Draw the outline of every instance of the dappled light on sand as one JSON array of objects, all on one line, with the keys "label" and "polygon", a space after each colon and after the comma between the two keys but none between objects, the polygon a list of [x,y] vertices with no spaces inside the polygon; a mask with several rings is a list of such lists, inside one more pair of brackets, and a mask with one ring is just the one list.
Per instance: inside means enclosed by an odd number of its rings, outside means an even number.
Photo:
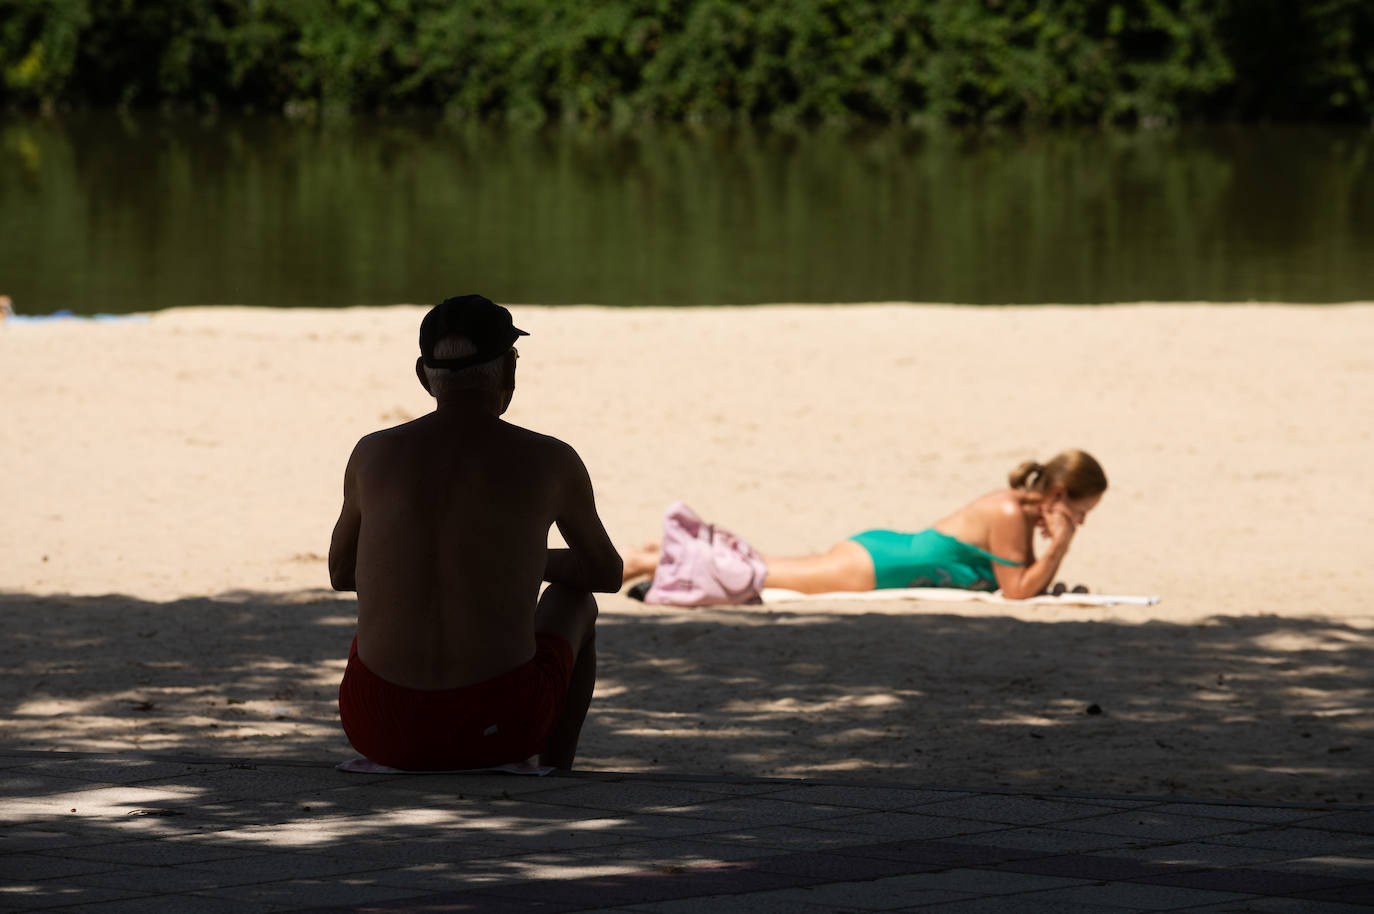
[{"label": "dappled light on sand", "polygon": [[[1104,460],[1112,485],[1066,559],[1063,576],[1101,593],[1161,595],[1158,606],[1087,608],[844,600],[706,610],[664,609],[613,596],[600,600],[598,686],[578,754],[579,768],[717,776],[815,776],[924,785],[1369,804],[1374,756],[1374,616],[1371,612],[1374,491],[1369,485],[1372,306],[1190,305],[967,308],[891,304],[809,308],[567,309],[515,306],[531,337],[510,419],[573,443],[585,459],[607,527],[619,543],[655,537],[664,505],[678,497],[769,551],[802,555],[870,526],[910,529],[997,485],[1025,457],[1083,445]],[[329,311],[186,308],[131,322],[60,321],[2,326],[0,538],[0,740],[13,749],[183,753],[199,759],[336,763],[356,756],[338,726],[337,693],[357,611],[354,599],[327,591],[326,548],[348,449],[361,435],[429,408],[413,371],[420,306]],[[255,784],[251,771],[208,773],[204,804],[215,806],[214,783]],[[997,370],[970,372],[970,358],[987,356]]]},{"label": "dappled light on sand", "polygon": [[[1374,733],[1367,711],[1374,697],[1366,671],[1374,666],[1374,634],[1360,626],[1319,619],[1232,616],[1189,625],[1117,621],[1037,622],[995,615],[949,615],[933,604],[855,612],[819,606],[806,612],[744,607],[704,611],[646,608],[622,598],[606,599],[599,627],[600,686],[583,737],[579,765],[586,768],[793,777],[829,776],[910,783],[1303,801],[1367,802]],[[322,594],[238,594],[231,599],[198,598],[155,604],[117,595],[94,597],[0,595],[0,629],[14,657],[0,681],[0,737],[16,748],[116,751],[141,750],[251,759],[283,758],[332,763],[354,756],[338,725],[336,699],[353,601]],[[811,658],[805,675],[765,662],[778,654]],[[164,621],[153,636],[141,621],[154,611]]]}]

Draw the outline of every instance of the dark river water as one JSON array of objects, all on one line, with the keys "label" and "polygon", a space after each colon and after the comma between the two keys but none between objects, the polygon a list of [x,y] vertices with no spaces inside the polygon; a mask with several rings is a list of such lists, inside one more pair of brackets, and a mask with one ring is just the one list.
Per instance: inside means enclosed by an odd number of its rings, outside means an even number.
[{"label": "dark river water", "polygon": [[142,311],[185,305],[341,306],[435,301],[449,294],[478,290],[502,302],[667,305],[893,300],[968,303],[1085,303],[1154,300],[1330,302],[1374,299],[1374,132],[1292,126],[978,133],[830,132],[790,135],[663,128],[622,133],[567,128],[530,132],[378,118],[315,126],[271,118],[128,118],[109,113],[45,119],[0,114],[0,289],[21,313]]}]

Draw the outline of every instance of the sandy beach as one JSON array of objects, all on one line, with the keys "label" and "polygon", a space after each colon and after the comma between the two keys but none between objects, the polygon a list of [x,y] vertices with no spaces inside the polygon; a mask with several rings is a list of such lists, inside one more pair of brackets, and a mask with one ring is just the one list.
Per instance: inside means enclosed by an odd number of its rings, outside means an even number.
[{"label": "sandy beach", "polygon": [[[1101,609],[882,601],[676,611],[610,595],[601,601],[599,684],[578,757],[584,768],[844,778],[952,786],[1361,803],[1374,798],[1374,484],[1374,303],[1335,306],[1169,304],[1086,307],[956,307],[908,304],[628,310],[510,305],[525,339],[510,420],[565,439],[584,456],[611,536],[628,545],[656,536],[662,508],[679,498],[772,553],[810,552],[871,526],[917,530],[978,494],[1002,485],[1015,464],[1072,446],[1088,449],[1105,465],[1112,487],[1076,539],[1060,577],[1098,592],[1160,595],[1158,606]],[[412,375],[421,306],[339,310],[175,309],[112,324],[85,320],[0,323],[0,620],[6,657],[0,676],[0,740],[18,749],[170,751],[252,757],[351,758],[334,705],[356,607],[351,595],[329,592],[325,559],[348,452],[361,434],[423,414],[432,403]]]}]

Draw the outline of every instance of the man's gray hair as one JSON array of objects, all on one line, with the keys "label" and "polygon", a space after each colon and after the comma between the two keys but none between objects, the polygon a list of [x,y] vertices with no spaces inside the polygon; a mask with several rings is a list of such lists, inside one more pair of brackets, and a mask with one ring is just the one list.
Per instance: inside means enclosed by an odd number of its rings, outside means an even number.
[{"label": "man's gray hair", "polygon": [[[425,371],[432,393],[436,396],[446,396],[464,390],[476,390],[499,391],[503,389],[504,376],[503,367],[504,361],[500,356],[487,362],[457,370],[444,369],[425,366]],[[449,335],[437,341],[434,347],[433,356],[438,359],[456,359],[466,357],[476,352],[476,346],[468,337],[457,335]]]}]

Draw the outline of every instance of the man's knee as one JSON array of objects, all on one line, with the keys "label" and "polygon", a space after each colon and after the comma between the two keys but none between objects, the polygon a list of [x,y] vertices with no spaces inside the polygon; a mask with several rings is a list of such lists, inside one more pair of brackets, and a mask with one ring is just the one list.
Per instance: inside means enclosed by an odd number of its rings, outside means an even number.
[{"label": "man's knee", "polygon": [[547,608],[554,611],[587,615],[594,620],[598,614],[597,604],[591,592],[558,584],[548,584],[539,602],[541,609]]}]

